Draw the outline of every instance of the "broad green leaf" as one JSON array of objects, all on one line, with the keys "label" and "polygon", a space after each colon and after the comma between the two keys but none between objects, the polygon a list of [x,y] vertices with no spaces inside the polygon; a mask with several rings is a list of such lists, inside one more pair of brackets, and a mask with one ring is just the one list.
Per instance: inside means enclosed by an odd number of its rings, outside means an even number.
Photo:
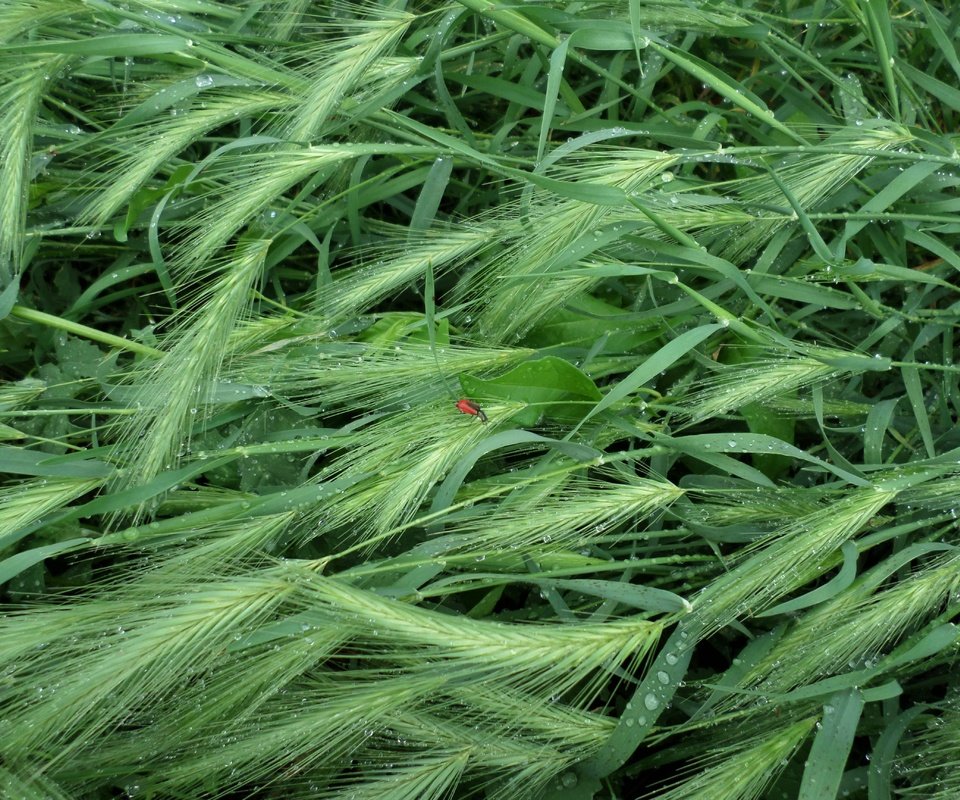
[{"label": "broad green leaf", "polygon": [[532,426],[543,416],[562,421],[570,421],[581,418],[584,406],[601,398],[600,393],[592,381],[568,361],[552,356],[523,363],[498,378],[486,380],[467,375],[461,375],[461,385],[467,396],[477,401],[490,400],[507,400],[523,403],[528,407],[513,414],[513,418],[519,425]]},{"label": "broad green leaf", "polygon": [[820,727],[815,736],[805,767],[798,800],[824,800],[835,797],[855,738],[864,703],[863,695],[856,689],[850,689],[833,696],[824,704]]},{"label": "broad green leaf", "polygon": [[542,162],[546,147],[547,137],[556,112],[557,100],[567,56],[567,49],[570,43],[569,37],[551,52],[547,84],[545,90],[539,138],[537,148],[537,163]]},{"label": "broad green leaf", "polygon": [[171,35],[145,34],[129,34],[107,35],[87,39],[69,40],[52,40],[32,44],[6,45],[4,49],[10,52],[25,54],[40,53],[52,53],[107,57],[117,56],[126,57],[135,57],[184,52],[191,46],[191,41],[185,37]]},{"label": "broad green leaf", "polygon": [[831,599],[851,585],[856,577],[857,547],[852,541],[847,541],[842,545],[843,557],[843,564],[837,575],[821,586],[803,595],[759,612],[755,616],[760,617],[775,616],[781,614],[787,614],[825,602]]},{"label": "broad green leaf", "polygon": [[775,118],[760,98],[750,92],[741,84],[710,64],[688,53],[677,52],[672,47],[661,45],[655,41],[651,41],[649,46],[683,70],[712,88],[717,93],[796,142],[803,143],[803,139]]},{"label": "broad green leaf", "polygon": [[646,359],[643,364],[635,369],[603,397],[583,418],[578,427],[594,416],[626,398],[688,353],[695,347],[724,326],[716,324],[702,326],[682,334],[664,346]]},{"label": "broad green leaf", "polygon": [[629,607],[644,609],[648,611],[669,613],[690,611],[690,605],[688,601],[674,593],[649,587],[616,581],[575,579],[537,578],[525,578],[536,584],[608,599]]},{"label": "broad green leaf", "polygon": [[48,558],[70,552],[86,548],[93,540],[88,537],[77,537],[60,542],[36,547],[19,552],[0,561],[0,586],[30,567]]},{"label": "broad green leaf", "polygon": [[910,724],[926,710],[925,706],[914,706],[899,714],[889,721],[881,734],[877,739],[871,754],[871,763],[868,772],[868,800],[892,800],[892,773],[896,758],[896,750],[900,739]]},{"label": "broad green leaf", "polygon": [[512,430],[499,432],[488,437],[460,458],[453,466],[436,493],[429,513],[434,514],[450,506],[463,481],[475,464],[482,456],[501,448],[532,444],[553,448],[577,461],[587,462],[601,457],[600,451],[582,444],[548,438],[526,431]]},{"label": "broad green leaf", "polygon": [[448,158],[438,158],[431,167],[429,175],[424,183],[411,219],[410,226],[410,231],[417,231],[429,228],[435,217],[441,202],[451,174],[453,166],[452,160]]},{"label": "broad green leaf", "polygon": [[55,477],[94,478],[105,478],[114,474],[114,469],[107,463],[84,458],[64,460],[50,454],[39,451],[6,446],[0,446],[0,473],[4,472],[13,474]]},{"label": "broad green leaf", "polygon": [[598,754],[577,768],[577,772],[585,777],[602,778],[612,773],[626,762],[651,730],[672,699],[687,673],[700,632],[699,623],[695,621],[681,620],[654,660],[649,666],[643,679],[637,686],[619,719],[617,727],[604,747]]},{"label": "broad green leaf", "polygon": [[910,365],[905,365],[900,368],[907,394],[928,458],[934,458],[936,454],[931,425],[926,408],[926,404],[920,379],[918,367]]},{"label": "broad green leaf", "polygon": [[704,451],[711,453],[765,453],[785,456],[814,464],[856,486],[869,486],[871,482],[807,453],[792,445],[770,436],[758,434],[736,432],[728,434],[703,434],[672,438],[672,442],[683,448],[685,452]]},{"label": "broad green leaf", "polygon": [[17,301],[19,294],[19,276],[15,276],[0,293],[0,320],[5,319],[10,313]]}]

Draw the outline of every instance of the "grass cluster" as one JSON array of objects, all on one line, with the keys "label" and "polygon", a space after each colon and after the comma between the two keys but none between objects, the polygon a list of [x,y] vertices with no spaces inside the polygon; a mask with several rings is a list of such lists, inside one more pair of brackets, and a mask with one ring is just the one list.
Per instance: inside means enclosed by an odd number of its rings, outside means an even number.
[{"label": "grass cluster", "polygon": [[[579,3],[142,0],[3,0],[0,4],[0,472],[0,795],[27,800],[255,798],[793,800],[960,797],[960,682],[955,671],[960,603],[960,366],[955,361],[960,304],[959,6],[930,0],[589,0]],[[468,397],[485,416],[459,413],[457,399]]]}]

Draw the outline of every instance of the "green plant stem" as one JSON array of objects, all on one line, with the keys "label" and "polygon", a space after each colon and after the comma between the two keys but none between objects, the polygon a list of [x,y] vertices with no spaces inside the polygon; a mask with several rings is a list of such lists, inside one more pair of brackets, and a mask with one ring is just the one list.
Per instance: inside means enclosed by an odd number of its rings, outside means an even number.
[{"label": "green plant stem", "polygon": [[22,306],[16,305],[11,310],[10,315],[28,322],[37,323],[94,341],[149,357],[154,358],[162,358],[165,354],[160,350],[120,337],[56,316]]}]

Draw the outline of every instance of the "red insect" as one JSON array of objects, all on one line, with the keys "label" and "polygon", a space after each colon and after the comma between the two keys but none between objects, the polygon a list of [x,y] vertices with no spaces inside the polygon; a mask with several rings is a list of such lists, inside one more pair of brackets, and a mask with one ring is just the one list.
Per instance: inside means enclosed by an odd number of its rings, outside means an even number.
[{"label": "red insect", "polygon": [[482,423],[486,423],[488,420],[487,416],[477,404],[470,400],[465,398],[462,398],[455,403],[456,409],[465,414],[476,416],[479,418]]}]

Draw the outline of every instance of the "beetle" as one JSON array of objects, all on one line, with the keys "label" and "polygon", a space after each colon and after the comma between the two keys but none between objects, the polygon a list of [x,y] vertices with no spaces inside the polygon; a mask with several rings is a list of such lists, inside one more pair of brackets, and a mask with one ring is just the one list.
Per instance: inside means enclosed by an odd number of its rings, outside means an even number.
[{"label": "beetle", "polygon": [[455,404],[456,409],[462,413],[478,417],[482,423],[486,423],[488,420],[487,416],[477,404],[466,398],[460,398]]}]

